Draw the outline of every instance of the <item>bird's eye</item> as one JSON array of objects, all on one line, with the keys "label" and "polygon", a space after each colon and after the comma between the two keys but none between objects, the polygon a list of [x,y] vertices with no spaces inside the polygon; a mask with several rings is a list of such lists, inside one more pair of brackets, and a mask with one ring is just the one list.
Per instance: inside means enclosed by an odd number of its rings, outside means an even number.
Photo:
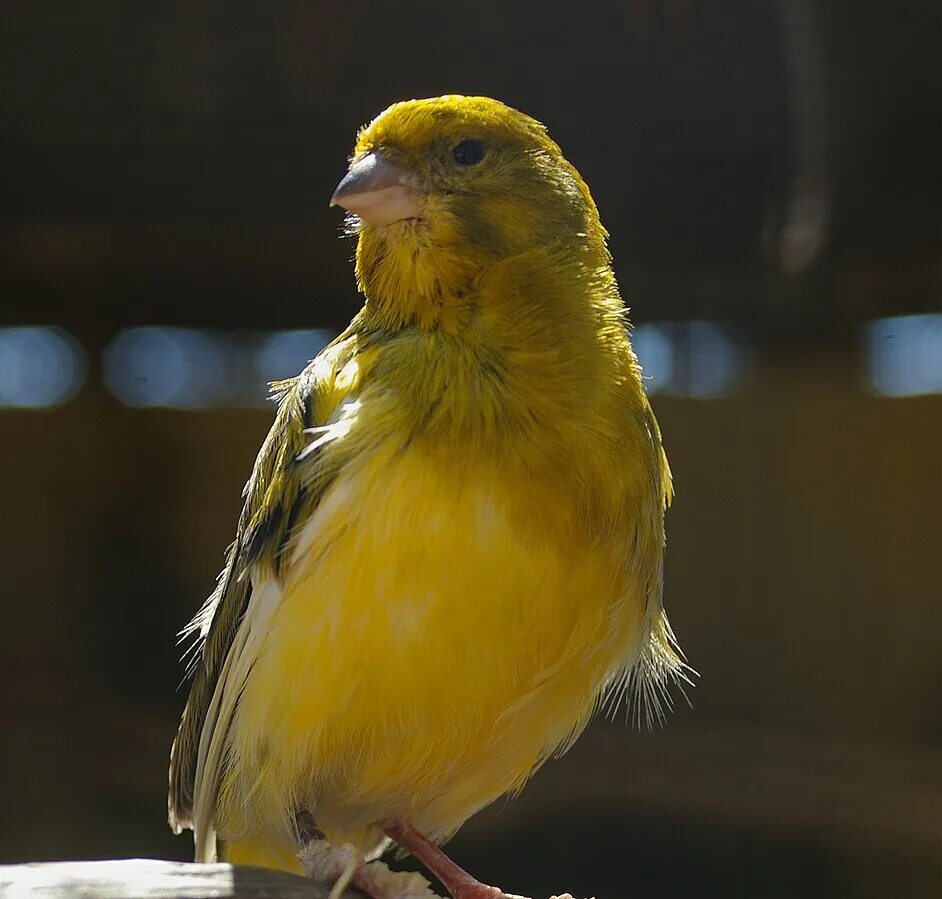
[{"label": "bird's eye", "polygon": [[469,166],[474,165],[483,159],[485,152],[484,144],[481,141],[468,139],[460,142],[453,149],[453,156],[456,163],[462,166]]}]

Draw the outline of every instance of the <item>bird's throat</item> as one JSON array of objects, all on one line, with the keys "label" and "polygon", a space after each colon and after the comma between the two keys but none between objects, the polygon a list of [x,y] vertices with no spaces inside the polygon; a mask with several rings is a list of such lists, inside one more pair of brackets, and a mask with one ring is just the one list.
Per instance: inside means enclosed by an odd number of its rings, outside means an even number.
[{"label": "bird's throat", "polygon": [[478,252],[464,244],[434,238],[421,221],[398,222],[386,228],[370,228],[360,233],[356,257],[356,274],[358,286],[365,297],[367,307],[378,325],[393,330],[407,326],[431,329],[457,324],[466,305],[462,300],[472,292],[476,281],[492,261],[485,252]]}]

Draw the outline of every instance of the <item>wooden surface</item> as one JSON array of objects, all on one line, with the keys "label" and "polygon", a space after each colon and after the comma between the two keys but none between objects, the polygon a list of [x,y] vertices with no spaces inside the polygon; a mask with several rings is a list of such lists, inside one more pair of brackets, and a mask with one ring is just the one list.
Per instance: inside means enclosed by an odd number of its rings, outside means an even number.
[{"label": "wooden surface", "polygon": [[[17,899],[29,897],[48,897],[52,899],[328,899],[331,885],[289,874],[261,868],[226,864],[200,864],[149,859],[126,859],[122,860],[50,862],[0,866],[0,899]],[[343,892],[342,899],[366,899],[365,894],[351,888]],[[502,893],[502,899],[528,899],[522,896]],[[567,893],[549,899],[574,899]]]},{"label": "wooden surface", "polygon": [[[257,868],[224,864],[199,864],[143,859],[73,862],[54,862],[0,866],[0,898],[13,899],[24,897],[50,897],[75,899],[209,899],[327,899],[329,886],[286,873]],[[344,894],[346,899],[362,899],[362,894],[352,890]]]}]

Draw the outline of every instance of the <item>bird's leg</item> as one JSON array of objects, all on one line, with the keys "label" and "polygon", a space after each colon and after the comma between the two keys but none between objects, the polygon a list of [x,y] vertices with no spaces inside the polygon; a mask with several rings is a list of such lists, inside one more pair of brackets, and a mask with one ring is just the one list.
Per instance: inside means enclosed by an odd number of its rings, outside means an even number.
[{"label": "bird's leg", "polygon": [[364,863],[362,855],[348,844],[338,846],[321,839],[314,839],[305,845],[298,857],[308,877],[333,884],[328,899],[339,899],[348,885],[352,885],[373,899],[437,899],[426,880],[418,874],[411,872],[393,872],[382,862]]},{"label": "bird's leg", "polygon": [[502,899],[505,895],[501,890],[480,882],[450,859],[443,851],[422,834],[400,821],[391,821],[384,828],[386,835],[407,851],[439,879],[454,899]]}]

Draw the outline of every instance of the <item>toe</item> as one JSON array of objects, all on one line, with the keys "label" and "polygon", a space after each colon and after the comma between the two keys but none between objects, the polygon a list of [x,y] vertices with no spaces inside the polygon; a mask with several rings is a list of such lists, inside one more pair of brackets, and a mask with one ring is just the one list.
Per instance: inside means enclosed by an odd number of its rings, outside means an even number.
[{"label": "toe", "polygon": [[373,899],[441,899],[432,890],[428,881],[416,872],[402,872],[392,871],[384,862],[374,861],[359,868],[352,879],[352,884]]}]

